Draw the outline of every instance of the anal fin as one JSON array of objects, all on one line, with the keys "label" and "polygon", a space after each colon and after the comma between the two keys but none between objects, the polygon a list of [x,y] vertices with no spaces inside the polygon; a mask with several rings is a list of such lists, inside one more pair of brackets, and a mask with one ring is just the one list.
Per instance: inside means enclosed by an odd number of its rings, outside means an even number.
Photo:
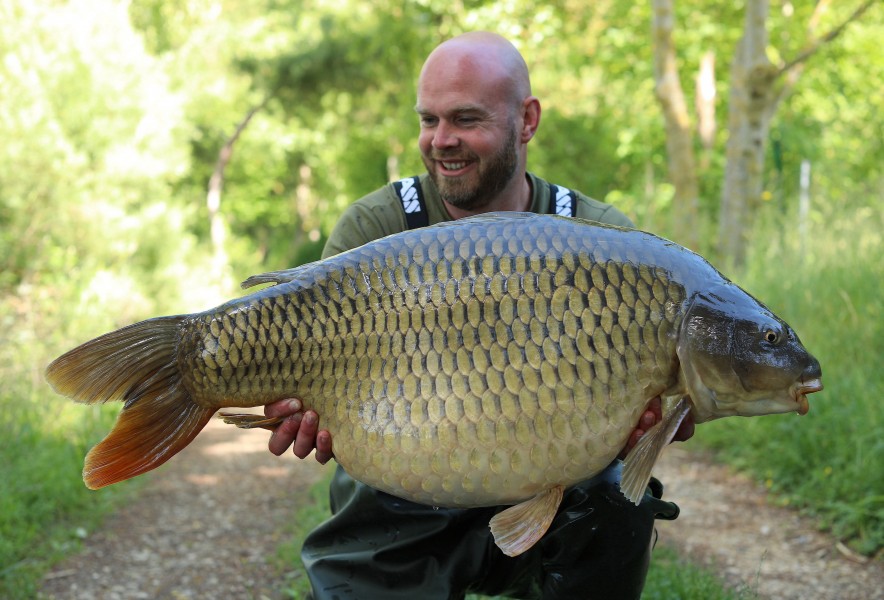
[{"label": "anal fin", "polygon": [[640,503],[651,477],[651,470],[665,447],[671,442],[683,420],[691,410],[691,404],[686,397],[681,397],[671,409],[666,411],[661,421],[654,426],[643,435],[633,449],[626,456],[620,484],[620,488],[625,497],[637,505]]},{"label": "anal fin", "polygon": [[563,498],[564,486],[558,485],[540,493],[528,500],[513,506],[499,513],[492,518],[489,525],[496,544],[506,556],[516,556],[526,551],[539,541],[548,529]]},{"label": "anal fin", "polygon": [[283,417],[267,417],[263,415],[248,413],[233,413],[221,412],[217,415],[227,424],[232,424],[239,428],[244,429],[262,428],[272,430],[286,419]]}]

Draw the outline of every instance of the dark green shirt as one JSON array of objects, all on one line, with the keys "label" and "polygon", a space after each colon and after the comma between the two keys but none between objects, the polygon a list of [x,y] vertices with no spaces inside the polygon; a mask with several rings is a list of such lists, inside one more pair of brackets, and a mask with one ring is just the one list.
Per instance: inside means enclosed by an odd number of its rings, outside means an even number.
[{"label": "dark green shirt", "polygon": [[[390,183],[361,198],[347,208],[335,226],[323,250],[324,258],[352,249],[374,240],[407,230],[407,222],[400,198]],[[622,213],[612,206],[595,200],[574,190],[577,201],[575,216],[595,221],[632,228],[634,224]],[[428,174],[423,174],[420,179],[430,225],[452,220]],[[543,214],[549,213],[550,196],[548,183],[528,172],[532,193],[531,212]]]}]

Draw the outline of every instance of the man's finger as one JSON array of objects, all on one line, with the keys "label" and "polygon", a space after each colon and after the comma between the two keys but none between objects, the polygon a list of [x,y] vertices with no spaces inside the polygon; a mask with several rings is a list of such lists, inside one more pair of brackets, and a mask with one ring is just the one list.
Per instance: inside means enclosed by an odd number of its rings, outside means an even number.
[{"label": "man's finger", "polygon": [[637,427],[637,430],[647,431],[656,424],[659,420],[654,412],[650,410],[646,410],[641,416]]},{"label": "man's finger", "polygon": [[623,449],[618,456],[622,461],[626,456],[633,448],[644,433],[644,431],[640,429],[636,429],[631,432],[626,444]]},{"label": "man's finger", "polygon": [[303,413],[297,412],[284,420],[273,432],[268,443],[268,449],[274,454],[278,456],[282,455],[294,441],[300,429]]},{"label": "man's finger", "polygon": [[648,411],[653,414],[654,418],[652,425],[662,420],[662,401],[660,397],[656,395],[650,402],[646,410],[646,415]]},{"label": "man's finger", "polygon": [[316,448],[315,459],[321,464],[325,464],[334,457],[332,450],[332,441],[331,434],[326,430],[320,430],[316,437]]},{"label": "man's finger", "polygon": [[305,413],[300,425],[293,447],[293,453],[300,458],[305,458],[312,452],[316,444],[316,438],[318,430],[319,416],[315,411],[310,410]]},{"label": "man's finger", "polygon": [[686,441],[694,435],[695,431],[695,424],[692,417],[689,413],[680,425],[672,441]]},{"label": "man's finger", "polygon": [[288,399],[280,400],[264,406],[264,414],[268,417],[287,417],[300,411],[303,406],[300,400],[296,398],[292,398]]}]

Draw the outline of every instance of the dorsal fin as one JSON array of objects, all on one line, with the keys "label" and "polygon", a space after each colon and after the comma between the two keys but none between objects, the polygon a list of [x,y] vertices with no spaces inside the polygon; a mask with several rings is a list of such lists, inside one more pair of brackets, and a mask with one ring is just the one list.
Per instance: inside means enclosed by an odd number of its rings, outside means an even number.
[{"label": "dorsal fin", "polygon": [[302,267],[295,267],[295,268],[265,273],[251,276],[241,283],[241,288],[246,289],[255,286],[268,283],[275,285],[291,282],[298,278],[298,275],[303,273]]}]

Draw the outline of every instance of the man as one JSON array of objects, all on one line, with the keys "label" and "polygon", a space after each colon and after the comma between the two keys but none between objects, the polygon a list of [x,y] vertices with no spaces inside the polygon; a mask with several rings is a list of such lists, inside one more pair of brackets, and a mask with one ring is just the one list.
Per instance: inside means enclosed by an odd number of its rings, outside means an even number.
[{"label": "man", "polygon": [[[619,465],[616,461],[597,477],[569,489],[548,532],[536,546],[516,558],[507,558],[494,545],[488,527],[489,518],[504,508],[438,509],[401,500],[354,481],[339,466],[330,491],[333,516],[308,536],[302,552],[315,598],[404,599],[462,598],[468,592],[529,598],[639,598],[647,570],[655,517],[675,518],[678,507],[659,499],[663,488],[655,480],[638,508],[630,503],[618,492]],[[539,126],[541,110],[538,99],[531,94],[527,65],[513,45],[497,35],[477,31],[447,41],[431,52],[419,76],[416,109],[420,119],[419,147],[428,173],[419,179],[429,224],[494,210],[549,212],[555,196],[546,182],[526,171],[526,148]],[[343,215],[328,240],[323,255],[329,256],[410,227],[401,196],[391,184],[357,201]],[[301,414],[298,400],[284,400],[265,407],[266,415],[289,417],[273,433],[268,447],[278,456],[290,446],[301,459],[316,449],[316,459],[324,463],[332,457],[332,441],[328,431],[318,431],[319,416],[312,412]],[[631,227],[629,220],[612,207],[574,193],[575,216]],[[661,417],[659,399],[654,399],[630,438],[624,453]],[[688,422],[676,437],[687,440],[694,427]]]}]

